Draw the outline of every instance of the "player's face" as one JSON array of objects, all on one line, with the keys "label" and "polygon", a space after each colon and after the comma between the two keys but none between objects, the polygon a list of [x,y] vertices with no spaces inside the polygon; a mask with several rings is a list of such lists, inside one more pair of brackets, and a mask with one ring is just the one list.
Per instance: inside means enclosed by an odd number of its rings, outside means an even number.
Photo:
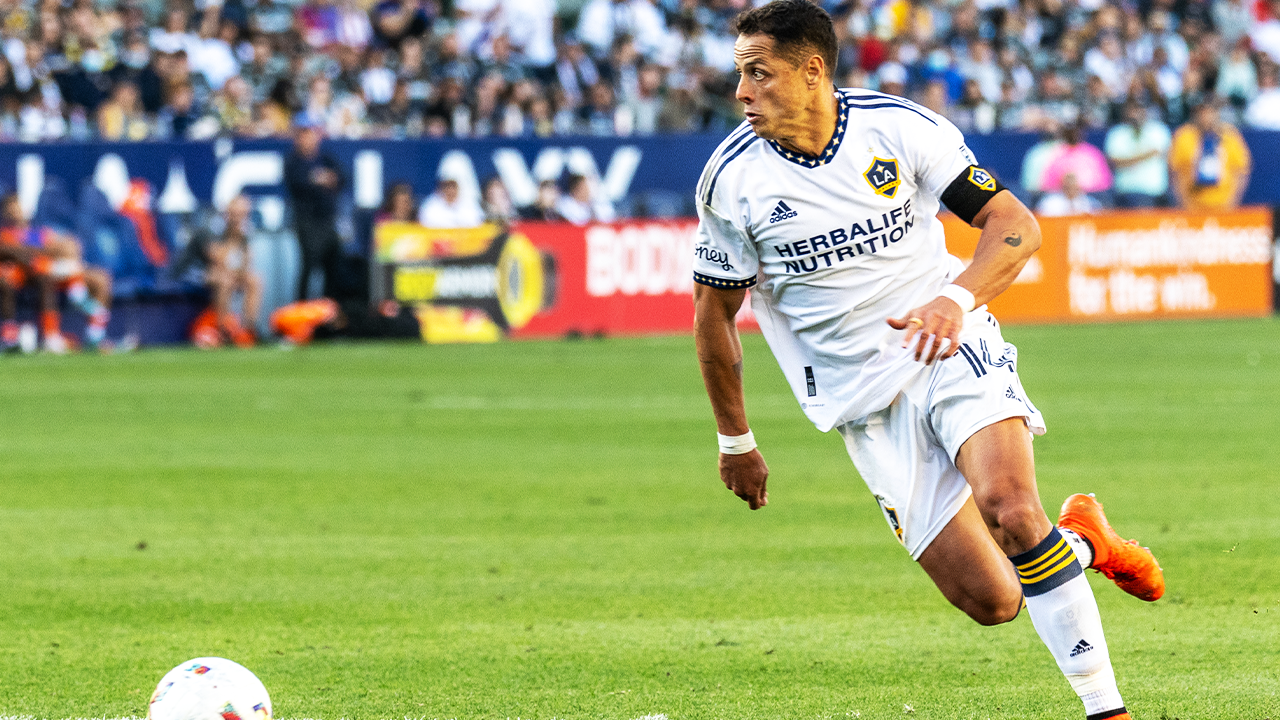
[{"label": "player's face", "polygon": [[796,109],[803,107],[809,87],[804,64],[797,68],[789,61],[776,53],[775,40],[765,35],[738,35],[734,49],[735,68],[740,74],[736,97],[743,104],[746,117],[758,136],[767,139],[779,139],[793,134],[788,126],[796,120]]}]

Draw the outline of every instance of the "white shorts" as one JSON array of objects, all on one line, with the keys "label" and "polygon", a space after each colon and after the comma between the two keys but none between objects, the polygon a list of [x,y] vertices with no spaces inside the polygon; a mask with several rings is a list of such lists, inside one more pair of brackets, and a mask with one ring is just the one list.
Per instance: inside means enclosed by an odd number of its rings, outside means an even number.
[{"label": "white shorts", "polygon": [[916,560],[970,497],[972,490],[953,462],[962,444],[981,428],[1012,417],[1023,417],[1033,434],[1045,433],[1044,419],[1025,394],[1016,371],[1017,348],[1003,340],[995,319],[981,309],[967,317],[959,352],[914,377],[887,408],[838,427],[854,464],[880,505],[888,523],[908,552]]}]

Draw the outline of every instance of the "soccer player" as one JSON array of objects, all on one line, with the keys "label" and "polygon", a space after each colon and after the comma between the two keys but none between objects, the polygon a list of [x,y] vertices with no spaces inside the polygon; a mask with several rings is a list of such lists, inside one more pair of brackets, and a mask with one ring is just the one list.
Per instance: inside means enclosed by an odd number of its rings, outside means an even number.
[{"label": "soccer player", "polygon": [[[261,302],[261,280],[252,268],[249,247],[249,235],[252,230],[251,212],[252,206],[250,199],[241,193],[229,202],[224,213],[225,226],[220,236],[208,244],[206,281],[210,287],[217,323],[238,347],[250,347],[256,342],[253,331],[257,326]],[[245,322],[233,311],[232,300],[237,293],[241,294]]]},{"label": "soccer player", "polygon": [[[709,160],[696,190],[700,220],[694,262],[697,349],[720,436],[719,470],[723,483],[754,510],[766,504],[768,469],[749,428],[743,402],[742,353],[734,319],[748,287],[761,329],[804,411],[820,430],[838,429],[854,462],[899,540],[950,602],[984,626],[1011,621],[1026,603],[1033,625],[1082,701],[1088,720],[1129,717],[1116,684],[1098,609],[1082,568],[1092,567],[1145,601],[1163,594],[1163,573],[1149,551],[1116,536],[1092,495],[1068,497],[1055,527],[1045,515],[1036,486],[1030,435],[1044,433],[1044,421],[1019,382],[1016,353],[983,305],[1009,286],[1040,243],[1039,226],[1026,208],[975,160],[954,124],[915,103],[873,91],[833,87],[837,45],[829,16],[807,0],[777,0],[739,15],[734,53],[746,122],[728,136]],[[947,253],[937,212],[940,203],[983,232],[969,268]]]},{"label": "soccer player", "polygon": [[3,267],[3,290],[5,294],[3,326],[4,341],[17,332],[16,321],[11,314],[10,293],[25,284],[28,275],[33,275],[41,290],[41,325],[44,349],[55,353],[66,353],[71,345],[62,333],[56,295],[59,289],[64,290],[71,302],[87,316],[86,340],[91,347],[98,347],[105,338],[107,325],[110,317],[111,277],[105,270],[84,266],[81,247],[77,241],[46,228],[31,225],[23,212],[17,195],[11,193],[0,198],[0,244],[11,248],[10,253],[24,247],[31,260],[23,265],[10,263]]}]

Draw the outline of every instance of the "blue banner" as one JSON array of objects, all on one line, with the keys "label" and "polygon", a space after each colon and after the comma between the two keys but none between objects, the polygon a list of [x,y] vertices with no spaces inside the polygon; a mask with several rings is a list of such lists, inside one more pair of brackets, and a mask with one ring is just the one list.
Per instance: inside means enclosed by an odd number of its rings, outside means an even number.
[{"label": "blue banner", "polygon": [[[568,172],[597,177],[601,188],[616,203],[631,203],[638,197],[657,196],[685,213],[692,213],[692,193],[703,165],[721,139],[719,135],[676,135],[638,138],[471,139],[394,141],[388,140],[328,140],[325,145],[348,171],[350,197],[358,209],[378,208],[388,183],[409,181],[420,196],[430,192],[441,174],[456,178],[469,192],[478,192],[478,184],[493,174],[502,178],[517,205],[532,204],[540,179],[562,179]],[[126,193],[129,180],[142,177],[150,182],[159,212],[189,212],[195,205],[212,203],[219,207],[240,191],[255,196],[268,220],[284,209],[283,161],[291,146],[285,140],[219,140],[207,142],[172,142],[0,145],[0,188],[17,191],[30,212],[47,180],[55,177],[73,198],[83,183],[90,179],[112,200]],[[1253,172],[1245,203],[1280,205],[1280,132],[1251,131],[1244,133],[1253,155]],[[1038,139],[1031,133],[972,135],[966,140],[980,161],[1011,187],[1017,188],[1023,155]],[[1088,140],[1101,145],[1103,136],[1095,133]]]}]

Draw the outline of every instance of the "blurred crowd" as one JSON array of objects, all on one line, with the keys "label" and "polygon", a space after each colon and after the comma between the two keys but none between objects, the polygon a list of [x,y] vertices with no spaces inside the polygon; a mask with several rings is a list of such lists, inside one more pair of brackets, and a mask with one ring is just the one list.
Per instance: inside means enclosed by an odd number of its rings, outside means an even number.
[{"label": "blurred crowd", "polygon": [[[159,0],[0,0],[0,140],[207,138],[222,135],[267,137],[287,134],[295,116],[305,112],[334,137],[382,137],[613,135],[727,130],[741,121],[734,93],[731,20],[750,0]],[[1231,124],[1280,129],[1280,0],[844,0],[827,0],[840,42],[838,83],[907,96],[944,114],[970,134],[1004,129],[1054,131],[1074,123],[1098,130],[1124,121],[1125,102],[1138,103],[1147,118],[1173,128],[1190,120],[1191,109],[1210,96],[1222,98],[1222,117]]]}]

